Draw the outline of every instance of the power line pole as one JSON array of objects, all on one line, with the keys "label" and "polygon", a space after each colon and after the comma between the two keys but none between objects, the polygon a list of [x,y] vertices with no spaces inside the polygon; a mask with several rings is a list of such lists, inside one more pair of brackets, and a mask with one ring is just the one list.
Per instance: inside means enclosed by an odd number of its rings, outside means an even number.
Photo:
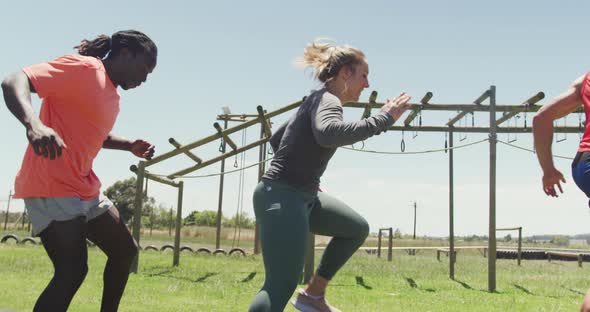
[{"label": "power line pole", "polygon": [[416,237],[416,213],[417,205],[415,200],[414,202],[414,227],[413,238],[415,241]]}]

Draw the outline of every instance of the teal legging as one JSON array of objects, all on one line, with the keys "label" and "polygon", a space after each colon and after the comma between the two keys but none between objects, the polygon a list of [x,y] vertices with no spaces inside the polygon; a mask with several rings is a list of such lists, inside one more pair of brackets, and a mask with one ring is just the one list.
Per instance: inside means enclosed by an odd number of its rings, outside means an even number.
[{"label": "teal legging", "polygon": [[249,312],[269,312],[282,311],[295,290],[303,269],[307,239],[310,231],[315,234],[333,237],[326,248],[319,265],[316,274],[330,281],[336,273],[364,242],[369,232],[369,226],[365,219],[341,201],[321,192],[316,195],[299,191],[282,182],[264,180],[256,186],[253,198],[254,208],[257,222],[260,226],[260,233],[265,271],[265,283],[250,305]]}]

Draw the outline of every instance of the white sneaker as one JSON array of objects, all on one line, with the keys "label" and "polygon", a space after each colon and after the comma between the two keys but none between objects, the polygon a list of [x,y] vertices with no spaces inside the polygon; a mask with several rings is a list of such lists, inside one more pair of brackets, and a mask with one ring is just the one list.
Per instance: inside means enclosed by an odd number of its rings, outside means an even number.
[{"label": "white sneaker", "polygon": [[292,305],[298,310],[304,312],[342,312],[342,311],[328,304],[324,296],[312,296],[306,293],[304,289],[298,289],[297,291],[298,295],[297,298],[291,301]]}]

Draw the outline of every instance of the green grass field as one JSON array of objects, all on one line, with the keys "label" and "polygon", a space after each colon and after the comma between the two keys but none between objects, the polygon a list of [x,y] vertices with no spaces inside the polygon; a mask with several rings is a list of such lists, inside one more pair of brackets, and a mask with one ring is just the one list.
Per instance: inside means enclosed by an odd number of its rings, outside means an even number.
[{"label": "green grass field", "polygon": [[[590,285],[590,269],[587,263],[580,269],[575,262],[524,261],[521,268],[512,260],[498,260],[497,293],[487,293],[487,259],[476,251],[471,252],[461,251],[458,255],[455,281],[448,279],[448,257],[437,261],[434,251],[421,251],[415,256],[410,256],[403,252],[395,252],[393,263],[361,252],[357,253],[332,282],[328,295],[329,302],[345,311],[574,311],[578,309],[583,294]],[[264,274],[261,258],[257,256],[237,257],[197,255],[182,253],[180,267],[172,267],[172,252],[149,252],[141,252],[140,272],[131,276],[119,311],[246,311],[249,303],[263,282]],[[52,267],[41,246],[0,244],[0,310],[31,311],[36,299],[51,277]],[[100,302],[102,285],[102,272],[106,258],[97,248],[89,248],[89,274],[73,301],[69,311],[98,311]],[[295,311],[289,305],[285,311]]]}]

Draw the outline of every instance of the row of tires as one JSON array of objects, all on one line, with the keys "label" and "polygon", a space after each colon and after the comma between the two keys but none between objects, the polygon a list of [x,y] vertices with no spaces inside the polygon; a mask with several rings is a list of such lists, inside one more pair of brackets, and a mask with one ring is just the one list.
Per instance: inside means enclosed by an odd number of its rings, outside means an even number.
[{"label": "row of tires", "polygon": [[[223,249],[219,249],[211,250],[207,248],[202,247],[194,250],[191,246],[184,246],[180,247],[180,252],[185,252],[205,254],[210,254],[217,255],[221,254],[226,255],[239,255],[246,256],[246,252],[240,248],[233,248],[228,252]],[[145,247],[140,246],[139,248],[144,251],[157,251],[174,250],[174,246],[171,244],[165,244],[164,246],[158,247],[154,245],[149,245]]]},{"label": "row of tires", "polygon": [[[549,255],[544,251],[533,251],[527,250],[521,252],[521,259],[532,260],[547,260]],[[497,250],[496,255],[496,259],[518,259],[518,252],[515,250]],[[570,257],[557,255],[552,255],[551,258],[553,260],[568,261],[576,261],[578,259]],[[581,259],[585,262],[590,262],[590,254],[583,254]]]},{"label": "row of tires", "polygon": [[8,235],[4,235],[0,240],[0,243],[5,243],[9,240],[12,239],[18,244],[23,244],[30,243],[34,245],[37,245],[38,243],[33,237],[29,237],[23,238],[21,241],[17,235],[13,234],[6,234]]},{"label": "row of tires", "polygon": [[[180,252],[187,252],[201,254],[208,254],[217,255],[221,254],[226,255],[239,255],[246,256],[246,252],[240,248],[233,248],[227,252],[223,249],[217,249],[213,250],[206,248],[202,247],[197,249],[194,249],[190,246],[185,245],[180,248]],[[28,237],[21,239],[15,234],[7,234],[0,239],[0,243],[5,243],[9,240],[14,240],[18,244],[23,244],[29,243],[33,245],[37,245],[39,243],[32,237]],[[145,251],[159,251],[174,250],[174,246],[171,244],[165,244],[164,246],[158,247],[154,245],[150,245],[143,247],[139,245],[139,249]],[[94,244],[87,240],[87,245],[90,247],[94,246]]]}]

